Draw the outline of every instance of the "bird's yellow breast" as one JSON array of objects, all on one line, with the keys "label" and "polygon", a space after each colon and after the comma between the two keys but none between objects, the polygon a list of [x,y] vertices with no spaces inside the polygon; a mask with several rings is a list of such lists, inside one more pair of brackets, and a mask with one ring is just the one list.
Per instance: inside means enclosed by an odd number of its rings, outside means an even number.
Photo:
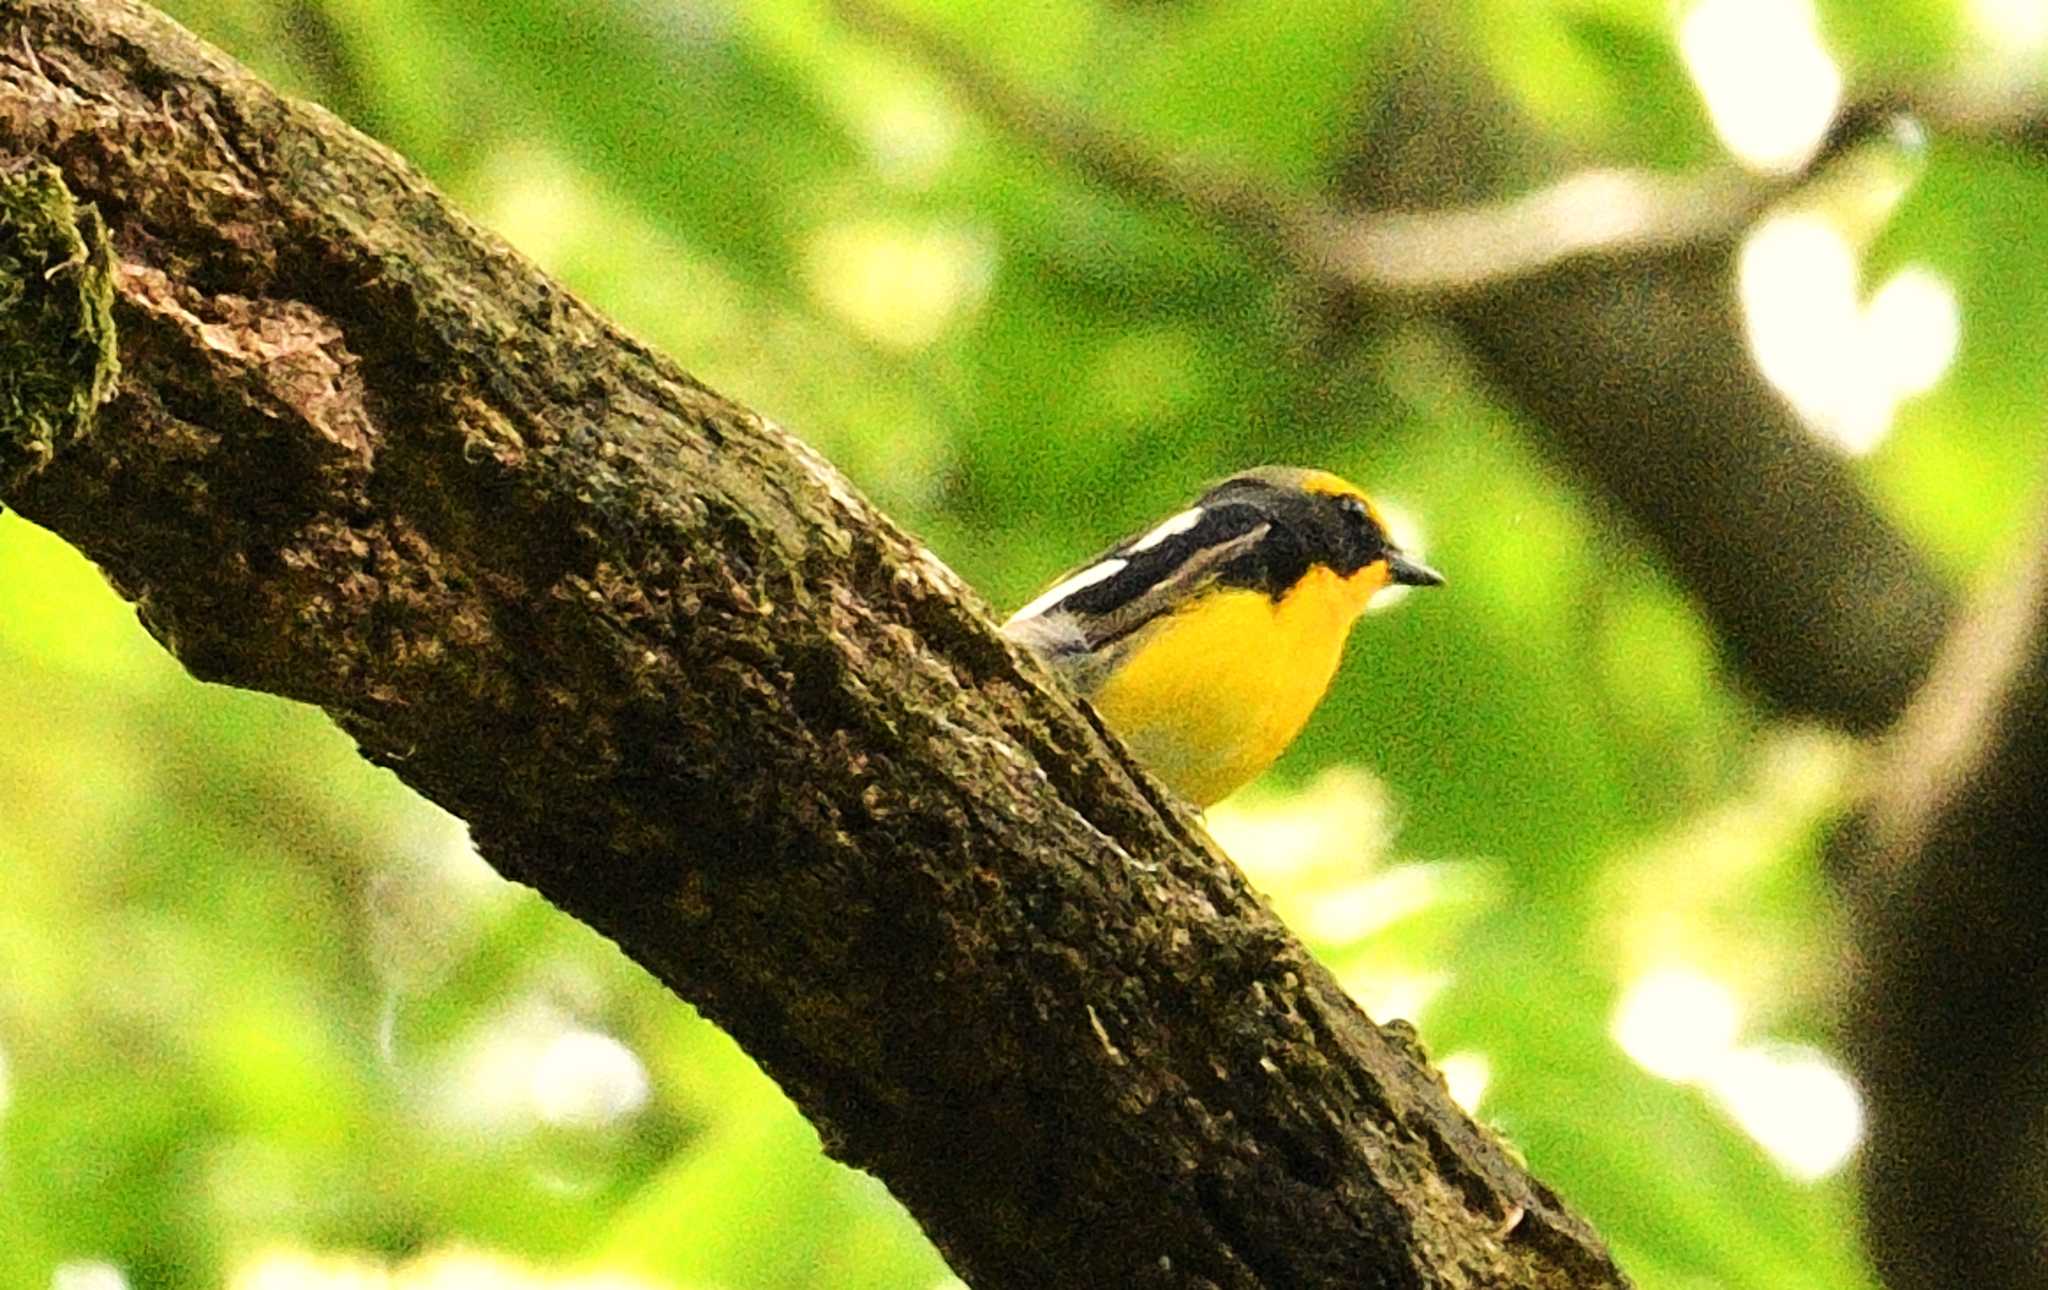
[{"label": "bird's yellow breast", "polygon": [[1145,626],[1129,645],[1127,655],[1091,698],[1098,710],[1152,772],[1176,792],[1202,807],[1217,801],[1265,770],[1298,734],[1328,689],[1352,622],[1385,580],[1385,565],[1374,564],[1347,578],[1318,565],[1278,600],[1253,589],[1226,589],[1199,596],[1183,609]]}]

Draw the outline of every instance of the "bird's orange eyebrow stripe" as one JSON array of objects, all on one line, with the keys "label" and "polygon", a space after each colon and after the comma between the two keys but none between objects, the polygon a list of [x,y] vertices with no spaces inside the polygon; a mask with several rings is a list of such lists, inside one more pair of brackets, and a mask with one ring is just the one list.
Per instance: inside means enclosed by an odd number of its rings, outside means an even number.
[{"label": "bird's orange eyebrow stripe", "polygon": [[1330,472],[1322,471],[1308,471],[1302,481],[1302,487],[1306,491],[1328,496],[1349,496],[1358,498],[1365,506],[1373,521],[1384,530],[1384,520],[1377,507],[1361,489],[1347,480]]}]

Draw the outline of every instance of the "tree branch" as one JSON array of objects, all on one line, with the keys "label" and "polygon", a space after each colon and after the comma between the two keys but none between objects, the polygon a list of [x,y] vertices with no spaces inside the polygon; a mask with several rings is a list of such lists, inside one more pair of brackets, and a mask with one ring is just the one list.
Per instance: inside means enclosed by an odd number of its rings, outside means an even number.
[{"label": "tree branch", "polygon": [[846,24],[900,50],[935,72],[974,109],[1054,163],[1120,193],[1193,213],[1259,257],[1392,303],[1412,298],[1428,304],[1585,257],[1688,244],[1745,227],[1792,183],[1761,179],[1729,166],[1680,177],[1617,169],[1588,170],[1515,198],[1403,211],[1341,212],[1313,199],[1288,194],[1254,176],[1230,173],[1195,160],[1164,158],[1143,141],[1119,132],[995,74],[958,42],[873,0],[833,0]]},{"label": "tree branch", "polygon": [[1493,381],[1531,414],[1547,452],[1629,518],[1711,619],[1727,654],[1758,694],[1781,713],[1822,718],[1857,733],[1876,734],[1890,724],[1922,677],[1950,614],[1950,597],[1919,550],[1876,509],[1847,462],[1808,432],[1753,369],[1731,285],[1735,244],[1724,240],[1683,252],[1573,266],[1496,288],[1453,307],[1449,315]]},{"label": "tree branch", "polygon": [[1037,148],[1049,160],[1120,193],[1186,210],[1234,237],[1248,252],[1266,259],[1293,260],[1298,242],[1319,226],[1322,216],[1314,205],[1289,198],[1253,178],[1166,160],[1139,140],[1121,134],[1011,82],[984,66],[964,47],[930,27],[871,0],[833,0],[836,11],[849,26],[904,52],[930,68],[986,118]]},{"label": "tree branch", "polygon": [[[0,0],[0,158],[35,158],[99,213],[67,222],[49,171],[36,171],[0,231],[0,334],[41,336],[41,369],[70,371],[70,386],[17,401],[0,427],[0,496],[87,552],[194,674],[318,703],[380,764],[464,818],[492,863],[595,927],[738,1038],[811,1117],[832,1154],[883,1177],[976,1286],[1619,1286],[1625,1281],[1584,1225],[1456,1109],[1423,1064],[1374,1029],[1205,839],[1037,667],[1005,646],[968,590],[800,443],[638,345],[457,214],[398,159],[317,109],[289,103],[158,15],[126,0]],[[73,411],[99,402],[113,333],[123,378],[87,433]],[[110,284],[112,332],[92,312]]]}]

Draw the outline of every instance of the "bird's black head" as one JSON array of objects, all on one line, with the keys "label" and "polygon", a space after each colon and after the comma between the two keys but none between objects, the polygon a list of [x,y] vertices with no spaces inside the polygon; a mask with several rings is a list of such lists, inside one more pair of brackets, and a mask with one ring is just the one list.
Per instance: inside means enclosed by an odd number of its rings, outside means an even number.
[{"label": "bird's black head", "polygon": [[1277,597],[1287,591],[1313,566],[1321,565],[1348,579],[1376,564],[1385,565],[1385,582],[1418,586],[1440,585],[1444,579],[1431,568],[1405,555],[1393,542],[1377,509],[1355,486],[1328,472],[1285,467],[1260,467],[1228,478],[1206,493],[1198,504],[1201,508],[1244,507],[1257,511],[1273,528],[1269,538],[1245,557],[1246,568],[1230,570],[1230,579],[1261,587]]}]

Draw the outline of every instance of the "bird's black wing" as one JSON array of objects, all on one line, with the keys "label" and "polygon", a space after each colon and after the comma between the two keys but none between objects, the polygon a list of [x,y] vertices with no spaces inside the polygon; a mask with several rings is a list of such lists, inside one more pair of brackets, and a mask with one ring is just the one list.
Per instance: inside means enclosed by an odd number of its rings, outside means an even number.
[{"label": "bird's black wing", "polygon": [[1271,519],[1261,507],[1245,503],[1223,502],[1195,508],[1123,542],[1056,583],[1050,591],[1020,611],[1010,622],[1013,636],[1028,622],[1058,623],[1059,631],[1031,633],[1058,652],[1093,651],[1119,640],[1159,616],[1170,612],[1215,580],[1257,587],[1265,582],[1261,545],[1272,531]]}]

